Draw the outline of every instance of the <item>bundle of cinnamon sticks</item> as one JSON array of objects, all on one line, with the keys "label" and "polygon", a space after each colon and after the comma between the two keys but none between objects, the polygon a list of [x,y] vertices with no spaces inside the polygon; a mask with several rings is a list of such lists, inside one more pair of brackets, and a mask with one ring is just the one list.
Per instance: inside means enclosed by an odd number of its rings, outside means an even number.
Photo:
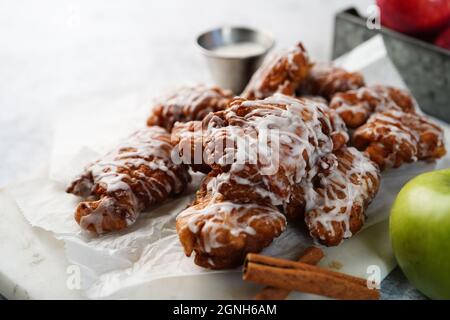
[{"label": "bundle of cinnamon sticks", "polygon": [[315,294],[336,299],[365,300],[370,300],[379,299],[379,290],[369,288],[365,279],[355,277],[320,267],[315,266],[324,255],[321,249],[313,247],[307,249],[297,262],[283,259],[275,258],[253,253],[248,254],[244,266],[243,280],[268,285],[254,297],[258,300],[278,300],[285,299],[292,290]]}]

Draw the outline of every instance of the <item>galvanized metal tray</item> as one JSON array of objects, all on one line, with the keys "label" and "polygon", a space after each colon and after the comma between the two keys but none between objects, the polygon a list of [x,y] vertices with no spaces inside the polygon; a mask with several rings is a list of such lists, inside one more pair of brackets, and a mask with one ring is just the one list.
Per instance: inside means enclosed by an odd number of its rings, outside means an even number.
[{"label": "galvanized metal tray", "polygon": [[370,30],[366,25],[366,18],[360,16],[354,7],[336,14],[333,50],[333,59],[338,57],[354,48],[363,42],[378,34],[382,35],[390,58],[400,73],[424,112],[450,123],[450,51],[440,48],[421,40],[385,28]]}]

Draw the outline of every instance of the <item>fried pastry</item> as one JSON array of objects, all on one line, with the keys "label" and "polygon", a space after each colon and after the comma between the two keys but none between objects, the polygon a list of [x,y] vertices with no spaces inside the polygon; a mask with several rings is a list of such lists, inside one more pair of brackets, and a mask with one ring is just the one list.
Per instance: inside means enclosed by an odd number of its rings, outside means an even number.
[{"label": "fried pastry", "polygon": [[[285,227],[279,210],[287,209],[294,217],[303,207],[304,203],[299,185],[304,181],[311,181],[318,171],[318,161],[333,151],[333,140],[331,136],[334,130],[325,105],[308,100],[277,94],[263,100],[246,100],[242,98],[235,98],[226,110],[209,114],[202,123],[204,163],[212,169],[204,183],[195,203],[180,215],[177,222],[180,239],[188,255],[195,251],[197,264],[212,268],[230,267],[241,262],[245,253],[260,250],[271,242]],[[229,217],[243,215],[240,231],[248,224],[260,225],[252,236],[245,232],[229,232]],[[198,224],[214,222],[214,227],[211,232],[202,233],[195,223],[186,223],[186,216],[195,218]],[[220,235],[224,241],[215,242],[216,250],[210,250],[210,246],[203,244]],[[199,124],[186,124],[183,128],[193,128]],[[223,203],[225,210],[219,210]],[[187,150],[191,150],[192,146],[187,145]],[[265,232],[257,231],[264,227]]]},{"label": "fried pastry", "polygon": [[329,101],[335,93],[357,89],[365,85],[363,76],[358,72],[349,72],[341,68],[331,65],[333,64],[320,63],[316,63],[309,72],[308,76],[299,90],[301,94],[314,95],[322,96]]},{"label": "fried pastry", "polygon": [[185,123],[177,122],[172,129],[171,140],[174,147],[174,151],[173,156],[177,155],[179,158],[179,163],[184,163],[189,164],[194,172],[210,173],[211,167],[206,164],[203,160],[204,151],[203,142],[202,121],[191,121]]},{"label": "fried pastry", "polygon": [[242,95],[245,99],[263,99],[277,93],[293,96],[298,86],[303,82],[312,66],[307,53],[302,44],[300,42],[298,45],[278,52],[268,56],[263,62],[260,68],[254,74],[247,85]]},{"label": "fried pastry", "polygon": [[429,121],[426,117],[413,113],[409,113],[394,109],[379,113],[376,113],[370,117],[366,124],[358,128],[353,135],[353,143],[355,147],[366,152],[374,162],[376,162],[382,170],[392,167],[395,168],[406,162],[411,162],[419,160],[430,160],[442,157],[446,152],[444,144],[443,133],[442,129],[438,126]]},{"label": "fried pastry", "polygon": [[182,192],[190,180],[186,164],[175,165],[171,159],[172,146],[170,142],[170,135],[164,128],[153,126],[139,130],[131,136],[122,144],[99,160],[87,167],[82,175],[72,182],[68,188],[67,192],[87,199],[79,204],[76,209],[75,218],[82,228],[98,234],[124,229],[135,222],[140,212],[152,205],[160,203],[170,196]]},{"label": "fried pastry", "polygon": [[375,164],[361,152],[352,147],[344,147],[325,157],[319,166],[320,170],[316,178],[314,191],[314,208],[306,212],[305,219],[307,225],[313,238],[325,245],[330,246],[338,245],[345,239],[350,237],[361,229],[365,219],[364,212],[377,193],[380,182],[379,170]]},{"label": "fried pastry", "polygon": [[152,108],[151,113],[147,121],[148,126],[154,125],[163,127],[170,131],[176,121],[185,122],[195,120],[202,120],[209,112],[213,112],[224,109],[233,96],[231,91],[221,89],[215,86],[209,86],[199,85],[197,86],[188,86],[179,88],[158,99]]},{"label": "fried pastry", "polygon": [[195,251],[195,263],[200,266],[213,269],[221,269],[234,267],[241,264],[248,252],[258,252],[271,243],[285,229],[286,220],[283,214],[275,207],[266,203],[240,203],[236,201],[224,200],[220,193],[213,194],[207,184],[214,184],[215,176],[211,173],[203,182],[201,187],[197,194],[195,202],[188,208],[178,215],[176,225],[180,240],[188,257]]},{"label": "fried pastry", "polygon": [[303,96],[298,99],[308,102],[313,103],[320,104],[328,117],[330,121],[332,129],[331,137],[333,142],[333,150],[338,150],[343,146],[348,143],[349,139],[348,131],[346,125],[342,119],[337,113],[336,110],[328,108],[327,100],[321,97],[315,96]]},{"label": "fried pastry", "polygon": [[388,110],[400,110],[409,113],[415,113],[415,102],[411,95],[407,92],[398,88],[376,85],[375,86],[363,87],[359,89],[335,94],[330,102],[330,108],[336,110],[339,115],[344,121],[349,128],[357,128],[365,123],[372,113],[377,112],[382,112]]},{"label": "fried pastry", "polygon": [[345,123],[335,110],[329,108],[326,113],[330,120],[333,129],[331,135],[333,143],[333,150],[337,150],[340,149],[348,143],[350,139],[349,136],[347,127]]},{"label": "fried pastry", "polygon": [[[291,186],[313,172],[315,165],[320,157],[332,151],[334,146],[331,137],[333,128],[325,105],[278,94],[262,100],[251,101],[239,98],[232,101],[226,110],[208,115],[203,122],[205,162],[215,170],[232,173],[231,178],[249,184],[249,193],[258,189],[256,182],[259,181],[270,188],[272,195],[272,204],[279,205],[288,198]],[[261,190],[261,197],[266,197],[265,193]],[[247,181],[247,176],[254,180]]]}]

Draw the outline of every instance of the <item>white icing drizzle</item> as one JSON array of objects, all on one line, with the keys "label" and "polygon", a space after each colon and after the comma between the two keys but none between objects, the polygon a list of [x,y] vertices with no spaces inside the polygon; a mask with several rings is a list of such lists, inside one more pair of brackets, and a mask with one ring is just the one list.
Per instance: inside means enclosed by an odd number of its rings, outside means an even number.
[{"label": "white icing drizzle", "polygon": [[[333,144],[329,134],[332,130],[330,121],[325,114],[326,110],[325,106],[312,101],[300,100],[280,94],[276,94],[263,100],[232,102],[225,115],[229,126],[216,128],[213,120],[205,133],[207,139],[204,152],[210,156],[205,161],[212,165],[231,165],[229,170],[225,173],[218,175],[214,184],[209,185],[209,192],[214,194],[219,192],[221,184],[231,182],[241,184],[255,184],[239,176],[246,164],[256,164],[259,173],[262,177],[262,185],[258,185],[253,189],[263,197],[270,199],[272,205],[281,205],[290,200],[292,186],[305,178],[310,180],[315,174],[316,164],[319,158],[331,152],[333,148]],[[282,195],[272,192],[272,186],[282,182],[277,173],[282,173],[289,184],[284,183],[278,186],[285,189]],[[243,117],[238,115],[241,108],[254,108]],[[219,156],[217,156],[217,145],[223,144],[224,136],[227,142],[225,148],[219,148]],[[217,158],[218,162],[212,163]]]},{"label": "white icing drizzle", "polygon": [[[251,191],[260,195],[261,203],[268,201],[274,206],[285,206],[290,200],[295,186],[300,184],[304,187],[308,210],[313,207],[316,197],[311,181],[317,174],[319,160],[333,151],[333,144],[331,136],[333,129],[327,113],[328,109],[324,104],[311,100],[301,100],[280,94],[276,94],[263,100],[251,101],[238,99],[231,102],[229,108],[217,115],[210,115],[202,134],[206,137],[205,145],[206,162],[214,168],[221,168],[205,187],[210,199],[196,199],[201,205],[203,201],[210,201],[199,209],[197,204],[183,211],[177,218],[182,227],[188,229],[196,238],[206,253],[217,247],[228,245],[217,240],[220,231],[227,231],[235,237],[241,233],[254,235],[255,230],[249,228],[251,220],[239,219],[249,210],[255,209],[255,219],[267,218],[268,223],[279,223],[286,218],[277,210],[255,204],[253,198],[242,198],[224,202],[220,187],[225,184],[240,188],[250,185]],[[266,172],[267,165],[275,156],[279,158],[275,172]],[[246,170],[249,163],[256,169],[257,179]]]},{"label": "white icing drizzle", "polygon": [[[332,129],[331,137],[338,136],[342,137],[342,141],[345,145],[349,141],[350,137],[349,136],[347,127],[345,123],[342,118],[338,115],[337,111],[328,107],[327,102],[324,98],[320,97],[312,96],[303,96],[299,99],[320,105],[323,110],[327,110],[325,112],[330,120]],[[335,150],[340,147],[333,146]]]},{"label": "white icing drizzle", "polygon": [[[156,122],[151,124],[167,125],[169,130],[176,121],[186,122],[193,120],[201,120],[210,112],[216,111],[225,107],[226,103],[233,97],[232,92],[228,90],[223,90],[217,87],[211,87],[203,85],[197,85],[195,86],[184,86],[171,91],[159,98],[155,99],[150,118],[155,117],[151,122]],[[160,123],[165,120],[165,123]]]},{"label": "white icing drizzle", "polygon": [[[351,147],[345,153],[352,160],[338,158],[334,153],[333,134],[342,134],[345,144],[348,139],[345,125],[339,117],[322,102],[311,99],[298,99],[280,94],[276,94],[263,100],[249,100],[237,99],[231,102],[226,110],[208,117],[203,123],[203,131],[205,154],[205,162],[215,170],[215,175],[205,184],[205,192],[209,197],[209,202],[199,209],[198,204],[187,209],[179,217],[183,228],[188,228],[198,242],[205,241],[202,248],[207,252],[214,248],[227,245],[216,240],[220,230],[228,231],[232,235],[244,233],[252,236],[253,230],[248,228],[248,222],[238,222],[239,216],[223,219],[224,212],[237,211],[232,208],[246,206],[250,209],[258,203],[268,202],[272,205],[287,208],[299,186],[302,191],[302,199],[305,203],[305,211],[310,218],[311,227],[320,224],[326,230],[325,234],[335,234],[333,222],[341,222],[344,226],[344,238],[351,236],[350,220],[354,203],[362,203],[358,218],[364,219],[363,212],[365,207],[378,190],[366,176],[370,175],[378,182],[378,168],[360,152]],[[222,186],[244,190],[251,190],[252,196],[247,198],[245,192],[239,194],[239,199],[222,200],[227,196],[221,193]],[[277,157],[277,168],[274,172],[266,173],[267,164]],[[317,177],[320,181],[321,188],[327,192],[316,191]],[[340,187],[344,196],[333,193],[336,186]],[[205,198],[197,198],[198,203],[202,203]],[[253,200],[256,193],[260,202]],[[216,217],[222,207],[223,212]],[[204,232],[199,230],[199,224]]]},{"label": "white icing drizzle", "polygon": [[[171,154],[172,146],[169,140],[163,141],[155,137],[158,135],[167,135],[166,131],[162,128],[153,127],[142,129],[131,136],[126,141],[115,148],[115,150],[107,154],[100,160],[85,169],[92,173],[94,184],[99,184],[106,189],[106,193],[112,193],[120,190],[125,191],[130,190],[130,185],[123,180],[131,177],[126,173],[120,173],[120,168],[127,167],[137,168],[142,165],[146,166],[153,170],[158,170],[163,171],[172,178],[174,184],[174,188],[177,192],[182,188],[183,184],[179,178],[168,168],[171,164]],[[171,190],[172,186],[167,181],[161,182],[149,177],[150,181],[144,181],[147,177],[142,174],[137,182],[141,184],[147,192],[149,199],[153,198],[149,190],[158,190],[163,182],[162,187],[166,190]],[[147,185],[154,186],[149,188],[148,189]]]},{"label": "white icing drizzle", "polygon": [[[407,144],[411,150],[413,156],[412,160],[417,161],[418,143],[420,139],[419,133],[411,127],[405,125],[398,120],[400,118],[404,115],[404,112],[392,110],[388,113],[378,113],[368,121],[372,123],[376,122],[378,129],[374,131],[377,139],[381,138],[386,139],[389,137],[394,141],[392,147],[394,151],[393,155],[398,152],[402,145]],[[363,128],[360,131],[363,135],[369,127]]]},{"label": "white icing drizzle", "polygon": [[[411,96],[406,92],[402,90],[378,85],[365,87],[341,93],[334,95],[330,103],[330,107],[334,109],[346,120],[346,114],[361,115],[365,121],[374,111],[378,113],[390,110],[395,110],[414,113],[415,109],[415,102]],[[404,107],[397,104],[391,95],[397,95],[401,98],[406,99],[407,96],[410,100],[410,104],[407,103]],[[357,124],[361,125],[362,123]]]},{"label": "white icing drizzle", "polygon": [[318,233],[320,239],[325,241],[327,235],[335,236],[335,228],[332,223],[336,222],[343,223],[344,229],[343,239],[351,237],[352,233],[350,229],[350,215],[355,208],[361,208],[359,214],[356,218],[361,219],[361,225],[364,220],[364,209],[375,195],[377,191],[378,186],[373,185],[372,179],[379,180],[379,169],[362,153],[353,147],[349,147],[340,151],[338,156],[331,154],[327,156],[326,167],[331,163],[331,167],[327,168],[326,174],[320,173],[319,174],[321,188],[317,191],[317,195],[314,199],[314,209],[306,213],[308,226],[313,229],[318,229],[320,224],[325,230],[325,233]]},{"label": "white icing drizzle", "polygon": [[442,130],[437,126],[430,122],[425,118],[419,115],[411,113],[406,113],[396,109],[392,109],[381,113],[376,113],[370,117],[366,124],[355,131],[355,139],[367,139],[369,143],[383,145],[388,143],[390,152],[388,156],[383,158],[383,167],[388,168],[394,166],[398,161],[397,157],[401,154],[404,157],[407,150],[409,158],[402,159],[407,162],[436,157],[433,153],[436,149],[443,148],[443,143],[444,139]]},{"label": "white icing drizzle", "polygon": [[[366,101],[359,101],[358,104],[354,104],[350,103],[349,102],[343,95],[337,95],[335,96],[334,96],[331,102],[330,106],[337,106],[336,111],[340,114],[342,114],[346,112],[350,112],[353,114],[362,114],[367,117],[371,112],[371,109],[369,105]],[[359,90],[366,90],[366,88],[363,88]],[[358,95],[359,95],[361,91],[358,91]]]},{"label": "white icing drizzle", "polygon": [[[358,77],[355,73],[351,73],[343,69],[336,67],[331,64],[321,63],[316,63],[313,67],[310,72],[308,81],[312,81],[311,86],[315,87],[314,93],[319,95],[332,94],[337,90],[342,91],[342,89],[349,90],[353,90],[359,88],[363,82],[359,75]],[[310,91],[310,88],[307,88],[306,92]]]},{"label": "white icing drizzle", "polygon": [[[162,199],[171,193],[180,193],[189,179],[187,170],[182,170],[171,162],[171,152],[173,147],[170,143],[170,136],[165,129],[158,127],[146,127],[131,135],[126,141],[119,145],[112,151],[85,169],[85,173],[74,183],[76,190],[84,190],[83,196],[98,196],[96,189],[101,188],[102,198],[97,202],[84,202],[80,204],[93,210],[88,215],[81,217],[80,224],[83,228],[92,224],[98,233],[102,233],[103,216],[108,216],[118,218],[117,215],[125,213],[125,218],[128,225],[134,223],[140,211]],[[141,166],[154,171],[162,171],[164,176],[147,175],[143,172],[138,170]],[[132,188],[131,184],[137,184],[144,193],[139,195]],[[93,209],[92,203],[98,203],[98,207]]]},{"label": "white icing drizzle", "polygon": [[[119,219],[118,215],[124,215],[119,218],[124,218],[127,226],[128,226],[134,223],[137,217],[136,211],[134,206],[128,202],[121,204],[116,199],[112,197],[106,196],[97,201],[91,202],[84,202],[80,204],[90,209],[90,213],[80,218],[80,225],[83,229],[87,229],[91,226],[93,226],[97,234],[101,234],[105,232],[103,228],[103,220],[107,217],[113,219]],[[137,203],[137,199],[135,199],[133,194],[130,194],[133,203]],[[92,204],[98,204],[98,206],[94,208]]]},{"label": "white icing drizzle", "polygon": [[[178,215],[177,220],[184,220],[185,224],[193,234],[197,234],[201,233],[201,243],[198,244],[208,253],[213,249],[228,245],[228,243],[220,242],[218,238],[220,232],[227,231],[234,237],[238,237],[242,233],[252,236],[256,235],[256,230],[251,226],[254,220],[264,220],[266,224],[273,224],[275,228],[279,228],[282,221],[281,230],[284,230],[285,222],[285,216],[277,210],[269,207],[255,204],[238,204],[228,201],[218,202],[210,201],[204,208],[198,209],[195,207],[189,207]],[[252,210],[252,214],[248,215],[250,210]]]},{"label": "white icing drizzle", "polygon": [[[261,99],[266,97],[271,94],[278,92],[283,92],[283,89],[290,84],[287,77],[286,81],[280,85],[278,89],[272,92],[266,92],[262,89],[267,89],[265,81],[269,81],[269,76],[278,69],[281,64],[287,63],[286,69],[288,70],[287,73],[294,73],[302,66],[298,66],[294,59],[295,56],[300,54],[304,56],[305,61],[309,61],[309,56],[302,46],[299,45],[279,50],[268,55],[264,60],[262,64],[253,75],[243,93],[243,97],[252,93],[256,99]],[[269,82],[268,84],[273,86],[273,84]],[[282,74],[278,76],[284,76]]]}]

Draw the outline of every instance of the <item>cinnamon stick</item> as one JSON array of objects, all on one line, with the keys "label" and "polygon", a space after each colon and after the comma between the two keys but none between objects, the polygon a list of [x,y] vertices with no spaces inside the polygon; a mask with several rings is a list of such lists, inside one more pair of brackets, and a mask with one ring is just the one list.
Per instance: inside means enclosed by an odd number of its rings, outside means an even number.
[{"label": "cinnamon stick", "polygon": [[[292,291],[288,289],[279,288],[271,286],[267,286],[257,294],[254,299],[257,300],[284,300],[289,294]],[[298,261],[308,264],[315,265],[323,258],[324,254],[322,250],[316,247],[310,247],[305,250],[301,256]]]},{"label": "cinnamon stick", "polygon": [[313,266],[302,262],[298,262],[265,256],[258,254],[248,254],[244,266],[244,270],[243,279],[249,281],[272,286],[289,290],[294,290],[328,297],[338,299],[361,300],[368,300],[379,299],[379,291],[375,289],[368,289],[365,279],[355,277],[316,266]]}]

